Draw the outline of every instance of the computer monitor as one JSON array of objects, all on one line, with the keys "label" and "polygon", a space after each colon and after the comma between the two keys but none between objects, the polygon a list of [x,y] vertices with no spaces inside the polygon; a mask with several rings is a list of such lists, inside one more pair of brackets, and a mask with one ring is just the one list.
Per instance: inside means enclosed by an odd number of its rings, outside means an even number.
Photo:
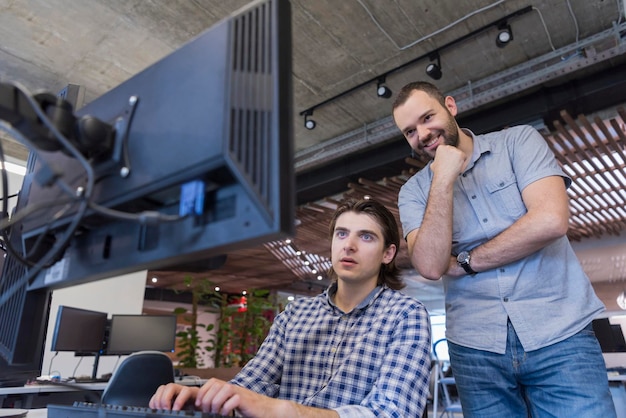
[{"label": "computer monitor", "polygon": [[105,337],[105,333],[107,326],[108,317],[107,313],[100,312],[83,309],[61,305],[59,306],[51,345],[51,351],[70,351],[84,354],[89,353],[99,353],[104,347]]},{"label": "computer monitor", "polygon": [[[67,206],[54,206],[24,219],[22,230],[25,249],[40,254],[52,250],[80,215],[81,220],[63,252],[55,256],[56,264],[34,278],[31,288],[45,286],[62,287],[148,268],[158,269],[184,265],[293,234],[295,218],[295,200],[293,166],[293,119],[291,86],[290,13],[287,0],[266,0],[255,2],[214,26],[169,55],[76,112],[78,129],[86,130],[94,118],[116,128],[111,153],[103,157],[95,151],[87,150],[95,180],[91,187],[86,180],[86,170],[80,160],[62,151],[40,152],[38,181],[32,181],[27,196],[29,205],[36,206],[68,201],[67,189],[90,195],[88,207],[84,208],[85,199],[79,199]],[[66,185],[45,183],[57,175]]]},{"label": "computer monitor", "polygon": [[[30,97],[19,87],[0,82],[0,118],[8,119],[37,154],[32,170],[27,172],[18,200],[26,210],[11,228],[17,247],[25,258],[24,271],[15,282],[0,281],[0,355],[10,364],[22,360],[41,366],[40,349],[26,360],[18,347],[36,347],[45,335],[50,290],[145,269],[201,270],[213,266],[212,260],[232,251],[293,235],[295,225],[295,194],[293,166],[293,128],[291,52],[291,12],[288,0],[258,0],[235,12],[166,57],[74,113],[67,103],[42,95]],[[31,303],[43,310],[30,320],[36,310],[26,308]],[[29,335],[17,333],[27,328]]]},{"label": "computer monitor", "polygon": [[167,352],[173,352],[175,348],[176,326],[176,315],[124,315],[114,314],[111,319],[106,348],[106,355],[121,355],[130,354],[139,351],[149,350]]},{"label": "computer monitor", "polygon": [[[48,319],[49,308],[51,301],[51,289],[45,288],[28,291],[28,283],[23,280],[28,271],[27,267],[9,252],[2,257],[2,268],[0,276],[0,329],[0,386],[22,386],[28,381],[41,374],[41,370]],[[3,233],[3,243],[8,252],[9,246],[19,247],[21,242],[19,222],[11,228]],[[18,197],[16,205],[16,213],[24,208],[24,200]],[[28,160],[27,169],[31,170],[33,160],[31,155]]]},{"label": "computer monitor", "polygon": [[623,332],[621,324],[611,324],[611,328],[613,339],[615,346],[617,352],[626,352],[626,341]]},{"label": "computer monitor", "polygon": [[594,332],[603,352],[605,353],[626,352],[626,343],[620,324],[611,324],[609,318],[600,318],[592,320],[592,324]]}]

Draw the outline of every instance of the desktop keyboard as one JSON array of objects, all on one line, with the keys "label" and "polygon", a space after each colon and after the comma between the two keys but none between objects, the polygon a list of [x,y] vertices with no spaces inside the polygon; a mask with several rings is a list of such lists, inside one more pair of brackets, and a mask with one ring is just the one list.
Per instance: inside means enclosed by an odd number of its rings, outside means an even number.
[{"label": "desktop keyboard", "polygon": [[118,405],[98,404],[83,402],[74,402],[74,405],[56,405],[50,404],[47,408],[48,413],[47,418],[174,418],[178,417],[195,418],[230,418],[225,416],[211,413],[205,413],[198,411],[176,411],[153,409],[145,407],[123,406]]}]

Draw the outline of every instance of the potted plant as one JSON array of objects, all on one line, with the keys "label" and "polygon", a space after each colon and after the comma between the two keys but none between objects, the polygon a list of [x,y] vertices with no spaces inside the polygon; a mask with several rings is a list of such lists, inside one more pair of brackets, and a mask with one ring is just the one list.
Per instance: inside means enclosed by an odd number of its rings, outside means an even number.
[{"label": "potted plant", "polygon": [[253,290],[234,301],[227,296],[223,295],[215,347],[215,366],[236,367],[243,367],[255,354],[268,333],[275,314],[276,304],[272,299],[273,295],[267,290]]},{"label": "potted plant", "polygon": [[199,310],[203,308],[209,311],[219,311],[219,307],[221,302],[221,295],[215,290],[215,286],[207,279],[196,280],[191,277],[185,277],[184,283],[187,290],[191,295],[191,312],[187,308],[181,307],[175,308],[174,313],[181,316],[189,325],[176,333],[178,351],[177,349],[178,367],[183,368],[199,368],[205,366],[202,360],[204,353],[210,353],[216,349],[216,341],[215,337],[206,337],[202,338],[199,332],[201,328],[210,333],[214,330],[215,324],[211,323],[205,324],[198,322]]},{"label": "potted plant", "polygon": [[[189,326],[177,333],[177,347],[178,367],[182,369],[200,369],[206,366],[202,360],[204,354],[209,353],[214,359],[214,368],[241,368],[254,356],[267,334],[278,308],[274,294],[267,290],[253,290],[242,296],[234,296],[215,291],[215,285],[207,279],[195,280],[188,276],[185,280],[185,286],[192,296],[191,310],[181,307],[175,309],[174,313],[183,317]],[[198,319],[202,310],[218,313],[217,323],[202,324]]]}]

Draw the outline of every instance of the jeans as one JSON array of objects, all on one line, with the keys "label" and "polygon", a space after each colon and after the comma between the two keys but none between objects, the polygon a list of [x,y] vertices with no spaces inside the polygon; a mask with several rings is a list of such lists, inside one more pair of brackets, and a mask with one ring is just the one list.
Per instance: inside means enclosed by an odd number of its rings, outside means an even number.
[{"label": "jeans", "polygon": [[529,418],[545,418],[549,417],[564,418],[606,418],[617,417],[609,389],[606,367],[591,324],[570,338],[541,349],[525,352],[512,326],[509,321],[506,353],[502,355],[486,351],[472,349],[448,342],[450,361],[465,418]]}]

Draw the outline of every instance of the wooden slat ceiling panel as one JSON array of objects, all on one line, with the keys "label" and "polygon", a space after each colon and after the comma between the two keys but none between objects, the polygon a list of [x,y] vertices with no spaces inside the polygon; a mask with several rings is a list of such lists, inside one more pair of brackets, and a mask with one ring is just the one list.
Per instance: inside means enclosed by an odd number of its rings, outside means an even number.
[{"label": "wooden slat ceiling panel", "polygon": [[624,143],[624,112],[622,108],[618,114],[621,121],[616,118],[604,121],[597,117],[591,123],[585,116],[580,116],[575,120],[565,112],[560,113],[565,125],[559,121],[554,122],[556,132],[544,135],[566,172],[573,180],[572,185],[569,189],[571,215],[568,235],[573,241],[591,237],[600,237],[605,234],[618,235],[626,226],[626,218],[624,210],[626,203],[626,192],[624,188],[626,181]]}]

